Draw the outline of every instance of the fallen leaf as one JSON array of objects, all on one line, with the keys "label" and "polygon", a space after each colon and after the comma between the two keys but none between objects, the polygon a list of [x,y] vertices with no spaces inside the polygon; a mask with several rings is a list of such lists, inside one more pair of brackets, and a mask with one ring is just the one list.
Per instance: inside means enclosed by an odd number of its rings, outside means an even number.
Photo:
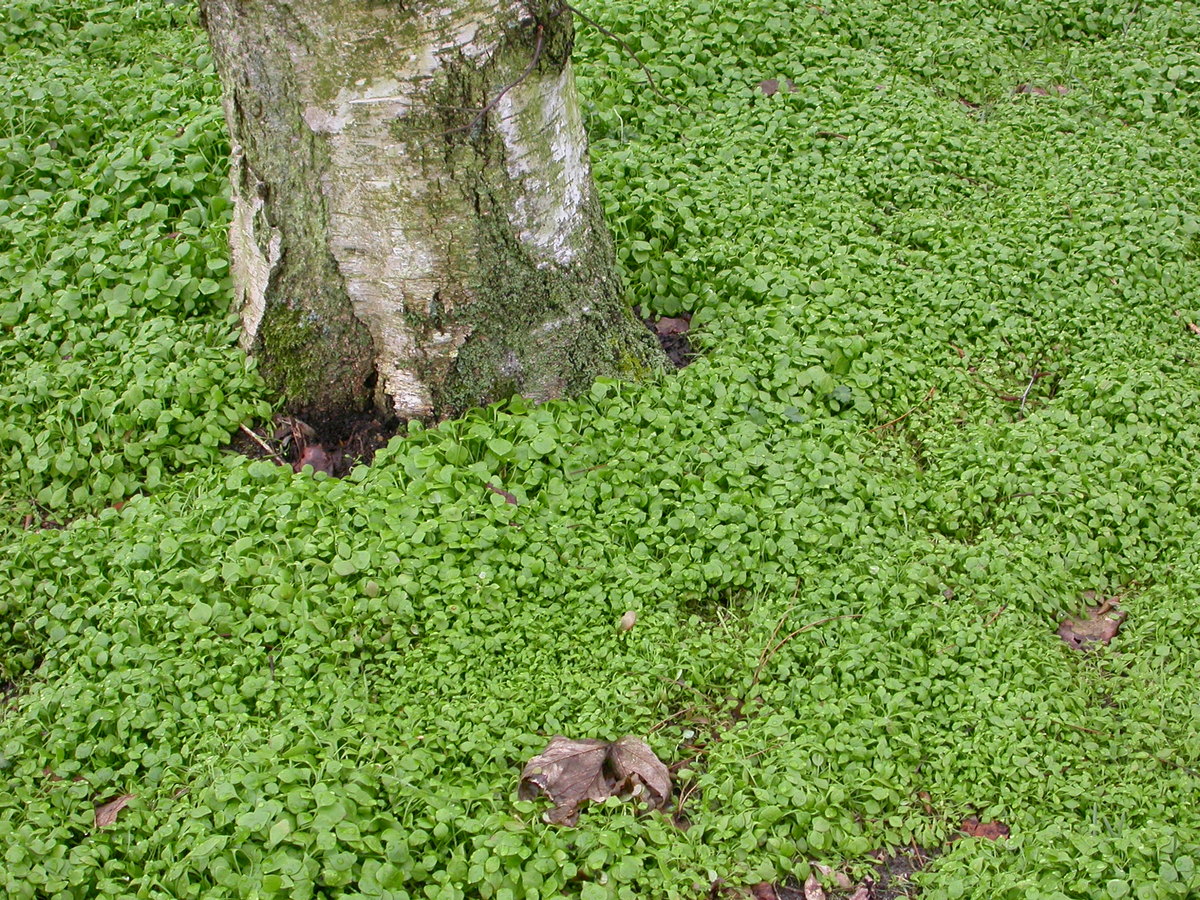
[{"label": "fallen leaf", "polygon": [[826,900],[826,896],[821,884],[815,875],[810,874],[804,884],[804,894],[805,900]]},{"label": "fallen leaf", "polygon": [[860,886],[847,900],[870,900],[870,889],[865,886]]},{"label": "fallen leaf", "polygon": [[623,615],[618,622],[617,629],[621,632],[628,632],[633,628],[637,620],[637,615],[636,611],[630,610]]},{"label": "fallen leaf", "polygon": [[655,332],[660,336],[664,336],[676,334],[683,334],[688,332],[690,328],[690,319],[682,317],[663,317],[658,320],[654,327]]},{"label": "fallen leaf", "polygon": [[1010,829],[1005,825],[997,821],[983,823],[976,817],[972,816],[965,819],[961,826],[962,832],[968,836],[988,839],[993,841],[1002,838],[1007,838],[1010,834]]},{"label": "fallen leaf", "polygon": [[106,827],[116,822],[118,814],[136,797],[132,794],[125,794],[95,808],[95,828],[101,828]]},{"label": "fallen leaf", "polygon": [[1125,612],[1114,608],[1110,600],[1099,606],[1087,609],[1085,617],[1064,620],[1059,626],[1057,633],[1063,641],[1074,649],[1083,651],[1098,643],[1108,644],[1117,633],[1126,616]]},{"label": "fallen leaf", "polygon": [[777,92],[779,88],[779,81],[776,79],[765,79],[759,83],[758,87],[765,96],[771,96]]},{"label": "fallen leaf", "polygon": [[1049,91],[1041,87],[1028,84],[1019,84],[1014,89],[1014,94],[1029,94],[1037,96],[1048,96]]},{"label": "fallen leaf", "polygon": [[750,889],[753,900],[778,900],[778,895],[773,885],[768,882],[762,882],[753,885]]},{"label": "fallen leaf", "polygon": [[849,890],[853,887],[853,883],[849,876],[845,873],[840,871],[834,872],[834,879],[840,889],[845,890]]},{"label": "fallen leaf", "polygon": [[611,743],[593,739],[573,740],[556,735],[542,753],[530,760],[522,771],[518,792],[520,799],[530,800],[544,793],[555,805],[545,814],[546,822],[573,826],[577,820],[580,808],[587,801],[600,802],[612,796],[641,799],[652,809],[661,809],[670,797],[671,783],[669,770],[643,741],[629,735]]},{"label": "fallen leaf", "polygon": [[333,474],[333,461],[329,454],[318,445],[311,445],[306,447],[293,467],[297,473],[301,472],[305,466],[311,466],[315,472],[320,471]]},{"label": "fallen leaf", "polygon": [[1200,335],[1200,326],[1193,322],[1189,322],[1187,326],[1192,333]]}]

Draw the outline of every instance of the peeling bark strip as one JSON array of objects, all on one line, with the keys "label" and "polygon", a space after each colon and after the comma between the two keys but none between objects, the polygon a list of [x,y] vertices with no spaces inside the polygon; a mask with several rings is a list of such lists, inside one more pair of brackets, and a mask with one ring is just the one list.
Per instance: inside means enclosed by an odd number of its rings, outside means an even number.
[{"label": "peeling bark strip", "polygon": [[661,366],[656,346],[623,301],[609,235],[594,191],[570,60],[573,32],[570,16],[559,8],[500,0],[200,0],[222,84],[233,149],[231,178],[235,209],[231,231],[234,279],[243,319],[243,346],[258,357],[264,376],[310,419],[335,418],[373,402],[404,418],[441,419],[518,391],[540,401],[584,388],[598,375],[638,376]]}]

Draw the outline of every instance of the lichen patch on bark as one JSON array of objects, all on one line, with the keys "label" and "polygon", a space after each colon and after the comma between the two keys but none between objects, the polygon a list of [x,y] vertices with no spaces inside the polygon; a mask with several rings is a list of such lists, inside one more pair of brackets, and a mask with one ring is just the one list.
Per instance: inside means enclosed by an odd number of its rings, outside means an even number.
[{"label": "lichen patch on bark", "polygon": [[231,165],[234,177],[244,182],[254,179],[254,187],[235,192],[233,216],[230,228],[232,271],[236,292],[236,300],[241,310],[243,329],[240,343],[244,350],[251,350],[256,340],[267,303],[267,294],[272,275],[280,261],[282,253],[282,238],[278,230],[268,224],[263,213],[264,202],[259,189],[260,184],[247,167],[238,147]]},{"label": "lichen patch on bark", "polygon": [[511,89],[498,104],[497,130],[502,137],[505,148],[505,162],[510,178],[521,182],[523,189],[517,195],[509,216],[521,239],[539,259],[539,265],[570,265],[579,251],[578,232],[586,225],[582,212],[585,190],[590,184],[590,171],[586,154],[586,138],[576,96],[573,72],[569,60],[555,76],[528,80]]}]

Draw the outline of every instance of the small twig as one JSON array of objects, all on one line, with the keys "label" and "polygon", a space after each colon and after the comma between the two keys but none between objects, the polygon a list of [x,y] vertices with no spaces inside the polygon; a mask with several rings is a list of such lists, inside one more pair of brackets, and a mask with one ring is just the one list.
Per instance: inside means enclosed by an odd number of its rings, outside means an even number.
[{"label": "small twig", "polygon": [[1028,396],[1032,388],[1039,376],[1039,374],[1035,368],[1031,375],[1028,383],[1020,399],[1020,405],[1019,412],[1023,415]]},{"label": "small twig", "polygon": [[688,787],[681,795],[674,814],[677,819],[682,816],[685,805],[688,800],[698,787],[698,780],[691,783]]},{"label": "small twig", "polygon": [[252,440],[269,455],[278,461],[282,465],[286,463],[279,454],[274,450],[261,438],[244,424],[240,424],[239,427],[242,432]]},{"label": "small twig", "polygon": [[692,692],[707,701],[714,709],[720,705],[711,696],[696,688],[677,679],[672,679],[659,676],[660,680],[668,684],[672,684]]},{"label": "small twig", "polygon": [[1200,773],[1193,769],[1187,766],[1170,759],[1154,754],[1150,754],[1155,759],[1161,763],[1181,770],[1194,777],[1200,778]]},{"label": "small twig", "polygon": [[1006,605],[1002,605],[1001,607],[991,614],[985,623],[985,627],[990,627],[1007,608]]},{"label": "small twig", "polygon": [[[1061,726],[1100,737],[1108,737],[1109,735],[1105,732],[1065,722],[1055,718],[1049,718],[1048,721]],[[1035,717],[1022,717],[1022,721],[1035,721]]]},{"label": "small twig", "polygon": [[787,742],[781,740],[744,757],[742,761],[744,762],[755,758],[781,746]]},{"label": "small twig", "polygon": [[443,136],[466,131],[473,131],[490,111],[494,109],[508,92],[525,81],[534,70],[539,62],[544,43],[544,26],[540,23],[537,27],[537,38],[533,56],[528,66],[516,80],[503,87],[492,100],[485,105],[468,125],[456,127],[443,132]]},{"label": "small twig", "polygon": [[567,472],[568,477],[586,473],[606,468],[609,464],[607,463],[603,463],[588,467],[574,470]]},{"label": "small twig", "polygon": [[900,416],[890,421],[874,427],[870,430],[875,431],[881,431],[897,424],[906,418],[922,405],[929,401],[935,395],[936,387],[931,387],[925,397],[920,401]]},{"label": "small twig", "polygon": [[675,719],[690,712],[695,711],[697,707],[693,705],[677,711],[668,716],[650,728],[648,732],[653,733],[666,725]]},{"label": "small twig", "polygon": [[862,614],[848,614],[824,618],[808,624],[797,629],[778,642],[762,659],[755,674],[752,684],[757,684],[763,668],[780,649],[796,636],[819,626],[836,620],[861,618]]},{"label": "small twig", "polygon": [[625,51],[640,67],[647,77],[650,88],[659,98],[684,111],[687,107],[665,96],[657,87],[650,71],[631,48],[628,43],[618,36],[568,3],[563,3],[563,7],[606,36],[618,42]]},{"label": "small twig", "polygon": [[497,495],[502,497],[507,504],[514,505],[519,505],[516,496],[510,492],[496,487],[489,482],[485,484],[486,489]]},{"label": "small twig", "polygon": [[765,662],[766,657],[769,649],[773,644],[778,634],[787,618],[795,608],[796,605],[795,598],[799,591],[800,583],[798,580],[792,596],[793,601],[785,612],[778,620],[760,655],[758,666],[752,683],[757,684],[759,675]]}]

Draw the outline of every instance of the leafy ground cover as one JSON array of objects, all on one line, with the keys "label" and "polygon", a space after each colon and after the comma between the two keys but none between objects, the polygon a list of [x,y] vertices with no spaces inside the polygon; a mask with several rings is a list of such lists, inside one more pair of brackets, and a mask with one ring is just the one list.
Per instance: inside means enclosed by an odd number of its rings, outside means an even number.
[{"label": "leafy ground cover", "polygon": [[[577,56],[597,172],[635,301],[659,316],[689,312],[701,359],[656,384],[599,383],[579,402],[495,407],[434,430],[412,429],[342,481],[221,452],[236,428],[268,415],[267,398],[234,346],[228,299],[223,141],[215,82],[190,6],[141,0],[17,0],[0,11],[0,80],[8,98],[0,170],[0,438],[4,554],[0,554],[0,888],[12,898],[173,897],[736,897],[764,884],[798,884],[828,866],[862,880],[880,851],[930,859],[912,878],[926,898],[1171,898],[1200,892],[1200,693],[1200,542],[1200,376],[1200,22],[1187,2],[897,3],[857,0],[781,12],[779,4],[614,0],[586,11],[642,55],[666,100],[620,47],[584,27]],[[639,735],[672,770],[676,796],[668,814],[642,814],[616,799],[584,808],[574,829],[543,822],[548,803],[516,799],[521,767],[556,735],[607,740]],[[1062,620],[1114,595],[1126,617],[1112,644],[1081,654],[1055,634]]]}]

